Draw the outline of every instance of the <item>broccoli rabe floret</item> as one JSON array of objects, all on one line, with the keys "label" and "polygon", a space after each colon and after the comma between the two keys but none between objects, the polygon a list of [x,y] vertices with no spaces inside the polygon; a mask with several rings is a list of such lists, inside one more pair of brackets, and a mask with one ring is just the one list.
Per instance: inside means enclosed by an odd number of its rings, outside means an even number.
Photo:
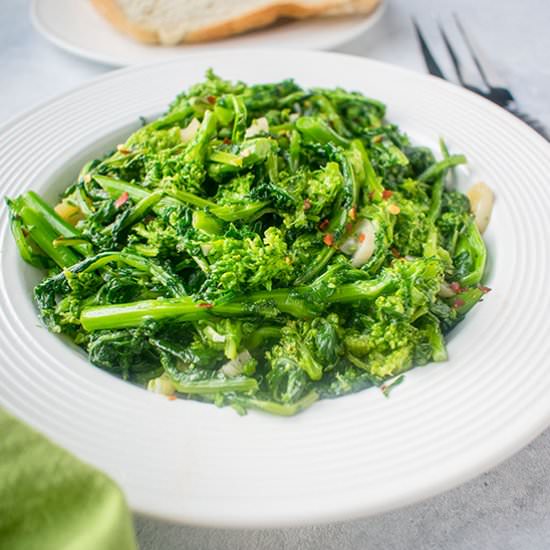
[{"label": "broccoli rabe floret", "polygon": [[211,69],[207,71],[205,80],[192,86],[186,92],[180,93],[171,104],[167,114],[168,116],[181,112],[185,112],[190,108],[197,112],[201,113],[201,107],[210,107],[216,102],[216,98],[224,94],[232,93],[237,94],[243,92],[246,87],[244,83],[240,82],[233,83],[218,77]]},{"label": "broccoli rabe floret", "polygon": [[342,347],[338,324],[338,316],[330,315],[325,319],[317,318],[311,322],[305,321],[293,321],[282,328],[280,341],[266,354],[270,367],[267,377],[268,384],[279,394],[279,399],[283,402],[291,402],[300,398],[306,390],[307,380],[317,381],[321,379],[325,371],[330,371],[336,364],[339,359]]},{"label": "broccoli rabe floret", "polygon": [[282,231],[275,227],[269,227],[264,233],[262,237],[256,233],[244,230],[240,231],[233,229],[218,238],[206,240],[201,245],[205,259],[206,280],[201,289],[205,297],[212,298],[229,293],[234,294],[242,293],[262,288],[269,290],[275,286],[285,285],[289,283],[293,271],[288,249]]},{"label": "broccoli rabe floret", "polygon": [[323,169],[315,172],[311,174],[307,181],[304,200],[306,203],[306,214],[309,216],[320,216],[325,213],[327,213],[327,209],[332,205],[337,195],[341,190],[344,184],[342,175],[339,166],[336,162],[328,162]]},{"label": "broccoli rabe floret", "polygon": [[249,173],[247,174],[239,175],[232,178],[219,186],[215,199],[218,204],[225,204],[229,205],[234,204],[241,204],[251,199],[251,193],[254,182],[254,178],[253,174]]},{"label": "broccoli rabe floret", "polygon": [[144,154],[154,154],[164,150],[171,149],[182,144],[181,128],[177,126],[165,129],[161,128],[156,128],[152,125],[148,125],[132,135],[125,144],[125,147],[131,151],[138,151]]},{"label": "broccoli rabe floret", "polygon": [[395,199],[395,203],[399,210],[395,218],[393,237],[393,244],[397,252],[403,256],[422,256],[424,245],[426,241],[430,226],[426,213],[426,208],[413,201],[402,198]]}]

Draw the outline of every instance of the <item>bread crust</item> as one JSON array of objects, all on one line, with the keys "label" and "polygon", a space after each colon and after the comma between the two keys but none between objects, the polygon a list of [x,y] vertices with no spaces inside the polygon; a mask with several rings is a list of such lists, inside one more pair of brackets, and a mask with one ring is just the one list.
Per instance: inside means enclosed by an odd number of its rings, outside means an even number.
[{"label": "bread crust", "polygon": [[378,7],[382,0],[346,0],[348,1],[328,11],[321,15],[333,16],[338,15],[367,14],[373,12]]},{"label": "bread crust", "polygon": [[96,8],[97,11],[119,31],[130,36],[135,39],[141,42],[151,44],[156,44],[160,43],[158,34],[156,31],[145,28],[135,24],[128,20],[116,1],[117,0],[91,0],[92,5]]},{"label": "bread crust", "polygon": [[[327,0],[321,4],[314,6],[308,6],[292,0],[285,3],[268,6],[242,14],[236,17],[208,26],[188,32],[177,43],[188,43],[210,41],[224,38],[268,25],[283,17],[301,19],[317,15],[330,14],[368,13],[374,10],[381,0],[348,0],[349,7],[341,0]],[[99,13],[109,21],[117,30],[132,37],[141,42],[151,44],[162,44],[160,36],[157,30],[138,25],[128,20],[116,0],[90,0]]]}]

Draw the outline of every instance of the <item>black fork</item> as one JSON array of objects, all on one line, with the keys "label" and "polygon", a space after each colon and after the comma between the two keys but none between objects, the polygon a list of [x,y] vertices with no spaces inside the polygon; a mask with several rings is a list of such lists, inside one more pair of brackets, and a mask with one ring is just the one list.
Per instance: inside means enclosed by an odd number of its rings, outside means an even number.
[{"label": "black fork", "polygon": [[[442,25],[439,25],[439,30],[455,71],[457,79],[461,86],[490,100],[522,120],[546,139],[550,141],[550,136],[541,122],[525,113],[519,110],[514,97],[504,82],[494,70],[486,57],[482,54],[481,50],[466,33],[459,19],[455,13],[454,18],[456,26],[469,53],[479,76],[483,84],[483,88],[472,84],[465,76],[464,66]],[[413,17],[413,23],[423,56],[429,73],[445,80],[450,80],[444,74],[434,57],[416,20]]]}]

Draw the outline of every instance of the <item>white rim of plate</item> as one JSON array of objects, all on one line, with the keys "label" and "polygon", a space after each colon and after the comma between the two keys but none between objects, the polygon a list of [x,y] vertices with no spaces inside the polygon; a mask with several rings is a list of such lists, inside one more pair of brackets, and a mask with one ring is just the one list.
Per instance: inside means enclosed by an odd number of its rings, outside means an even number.
[{"label": "white rim of plate", "polygon": [[[0,178],[10,196],[30,187],[45,188],[70,160],[76,170],[75,157],[114,140],[141,114],[151,115],[164,107],[175,89],[174,69],[180,68],[181,90],[197,79],[195,75],[210,65],[231,79],[257,70],[258,81],[278,80],[284,70],[304,85],[341,85],[370,93],[388,104],[391,119],[401,124],[401,116],[433,137],[442,121],[449,126],[452,146],[462,146],[476,168],[498,177],[496,214],[487,236],[495,254],[491,260],[496,268],[490,276],[498,285],[494,295],[454,332],[449,346],[452,359],[446,366],[416,369],[390,400],[368,391],[331,401],[323,401],[292,420],[273,418],[255,412],[241,419],[230,410],[185,400],[172,403],[111,377],[90,365],[55,336],[38,327],[29,295],[22,294],[34,275],[18,260],[8,232],[5,206],[0,229],[2,310],[0,340],[0,402],[9,410],[79,456],[110,474],[123,487],[133,508],[138,512],[191,524],[242,527],[296,525],[356,518],[413,503],[451,488],[498,464],[528,443],[550,424],[550,378],[546,367],[549,348],[547,313],[550,299],[545,280],[548,269],[543,237],[549,232],[544,215],[550,208],[550,198],[544,186],[550,169],[550,145],[516,118],[481,98],[443,81],[374,61],[338,54],[301,51],[256,50],[197,54],[159,64],[135,67],[107,74],[11,119],[0,128]],[[124,87],[139,83],[147,95],[131,99]],[[402,80],[414,100],[412,110],[398,89]],[[530,190],[523,192],[525,169],[535,166],[528,177]],[[487,346],[480,345],[477,330],[486,338],[498,338]],[[479,126],[460,128],[465,118]],[[489,154],[486,150],[496,140],[499,149]],[[529,321],[529,334],[516,328]],[[154,77],[159,78],[166,89],[153,86]],[[511,231],[497,237],[492,228],[504,232],[509,225]],[[162,464],[162,469],[147,470],[149,464]],[[74,147],[75,138],[82,138],[82,146]],[[264,464],[278,469],[265,473]],[[316,72],[319,65],[332,74]],[[232,66],[235,57],[245,64]]]},{"label": "white rim of plate", "polygon": [[[36,31],[52,44],[61,49],[76,56],[98,63],[114,67],[120,67],[140,65],[146,65],[170,61],[181,56],[194,55],[203,55],[210,52],[203,51],[199,52],[187,51],[185,45],[181,45],[181,52],[168,53],[165,59],[151,60],[144,62],[138,62],[126,60],[120,57],[114,59],[110,56],[76,45],[61,36],[45,22],[39,14],[39,0],[32,0],[30,7],[30,16],[31,22]],[[349,42],[376,25],[387,11],[387,0],[381,0],[379,4],[372,13],[360,17],[364,18],[363,22],[355,27],[345,38],[336,38],[320,46],[313,47],[308,49],[323,51],[328,50]],[[226,47],[222,42],[230,42],[232,37],[217,42],[197,44],[205,47],[211,44],[212,52],[219,51]],[[257,33],[261,32],[262,28],[251,31]],[[137,43],[135,45],[141,47],[148,45]],[[236,46],[234,52],[244,48]],[[243,36],[238,34],[235,38],[247,36],[246,32]],[[273,49],[260,45],[259,47],[265,49]],[[291,51],[290,47],[284,51]],[[130,43],[130,47],[135,44]],[[152,48],[156,46],[147,46]]]}]

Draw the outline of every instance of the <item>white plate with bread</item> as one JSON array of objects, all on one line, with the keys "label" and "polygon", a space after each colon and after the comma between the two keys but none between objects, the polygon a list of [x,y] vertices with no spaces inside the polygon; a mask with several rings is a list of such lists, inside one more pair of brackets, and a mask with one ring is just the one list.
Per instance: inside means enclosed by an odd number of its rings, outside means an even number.
[{"label": "white plate with bread", "polygon": [[234,2],[222,0],[90,0],[32,0],[31,19],[36,29],[48,40],[64,50],[87,59],[114,66],[126,66],[165,60],[185,54],[232,48],[277,48],[328,49],[350,40],[373,26],[382,16],[385,6],[384,0],[261,0],[241,0]]}]

